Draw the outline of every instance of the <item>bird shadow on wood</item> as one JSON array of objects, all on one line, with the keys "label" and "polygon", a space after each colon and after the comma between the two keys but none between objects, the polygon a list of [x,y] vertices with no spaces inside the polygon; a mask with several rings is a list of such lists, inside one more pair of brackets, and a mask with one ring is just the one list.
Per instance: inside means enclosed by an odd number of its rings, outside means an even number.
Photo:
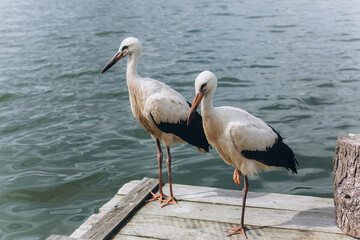
[{"label": "bird shadow on wood", "polygon": [[[240,190],[218,189],[212,189],[208,191],[200,191],[192,192],[188,193],[176,194],[176,187],[174,191],[179,200],[202,200],[202,198],[205,202],[230,203],[233,205],[241,205],[242,201],[242,187]],[[258,198],[260,198],[268,195],[272,193],[262,193],[248,192],[247,198],[251,206],[251,199]]]},{"label": "bird shadow on wood", "polygon": [[332,207],[327,207],[323,208],[314,208],[301,211],[292,217],[292,219],[279,224],[273,226],[300,226],[306,230],[307,229],[319,228],[330,227],[336,227],[335,219],[335,215],[334,208]]}]

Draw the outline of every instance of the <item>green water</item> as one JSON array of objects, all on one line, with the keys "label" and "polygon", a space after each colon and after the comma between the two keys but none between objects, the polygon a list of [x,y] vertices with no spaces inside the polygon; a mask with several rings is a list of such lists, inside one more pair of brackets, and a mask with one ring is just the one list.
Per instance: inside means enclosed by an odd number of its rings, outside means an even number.
[{"label": "green water", "polygon": [[[130,36],[138,37],[143,43],[143,53],[137,70],[141,76],[154,78],[169,84],[191,101],[194,93],[194,80],[200,71],[212,70],[219,77],[219,85],[214,98],[214,106],[229,105],[243,108],[272,125],[293,149],[300,164],[298,176],[281,169],[262,173],[250,180],[251,191],[310,195],[324,197],[332,197],[332,162],[337,136],[359,131],[360,16],[358,12],[360,5],[359,1],[307,1],[177,1],[100,1],[0,0],[0,239],[43,239],[53,233],[68,235],[115,194],[125,182],[146,177],[157,177],[156,149],[153,140],[136,122],[130,111],[125,75],[126,61],[120,62],[103,76],[98,73],[113,55],[124,38]],[[239,189],[232,181],[233,169],[221,160],[214,149],[208,155],[201,155],[193,147],[179,145],[172,148],[173,158],[173,182],[178,183],[233,189]]]}]

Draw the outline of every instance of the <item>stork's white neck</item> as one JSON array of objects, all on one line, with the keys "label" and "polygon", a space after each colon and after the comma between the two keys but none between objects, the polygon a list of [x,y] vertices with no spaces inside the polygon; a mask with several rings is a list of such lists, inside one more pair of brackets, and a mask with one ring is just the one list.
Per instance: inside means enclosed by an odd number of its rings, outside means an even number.
[{"label": "stork's white neck", "polygon": [[214,91],[209,91],[211,92],[206,93],[202,101],[201,108],[201,113],[204,115],[212,114],[215,110],[213,106],[212,100],[213,100]]},{"label": "stork's white neck", "polygon": [[138,74],[136,69],[138,60],[140,56],[140,53],[135,52],[130,55],[129,54],[129,59],[127,63],[127,71],[126,75],[127,75],[126,79],[128,84],[132,81],[133,81],[139,78]]}]

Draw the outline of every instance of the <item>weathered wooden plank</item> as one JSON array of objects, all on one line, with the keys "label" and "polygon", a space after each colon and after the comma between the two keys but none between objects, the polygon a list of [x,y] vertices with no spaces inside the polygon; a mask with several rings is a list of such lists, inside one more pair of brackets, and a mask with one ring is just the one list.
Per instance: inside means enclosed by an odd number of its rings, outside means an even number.
[{"label": "weathered wooden plank", "polygon": [[140,236],[128,235],[118,234],[120,235],[116,235],[113,239],[112,237],[112,240],[140,240],[161,240],[160,238],[156,238]]},{"label": "weathered wooden plank", "polygon": [[94,239],[99,240],[107,238],[108,236],[126,221],[131,214],[140,206],[149,195],[149,190],[155,191],[158,187],[158,179],[151,179],[145,178],[134,188],[113,208],[102,216],[98,223],[94,225],[86,232],[80,238],[87,239]]},{"label": "weathered wooden plank", "polygon": [[[330,212],[326,210],[323,212],[299,211],[252,207],[248,206],[246,209],[245,218],[245,224],[259,227],[263,226],[281,229],[282,228],[288,229],[307,230],[336,233],[342,234],[335,224],[334,212]],[[221,222],[232,224],[236,224],[240,222],[241,207],[237,206],[183,201],[178,201],[181,207],[171,206],[160,209],[158,202],[149,203],[145,205],[138,211],[137,215],[153,215],[182,218]]]},{"label": "weathered wooden plank", "polygon": [[[225,227],[236,227],[240,221],[241,203],[241,191],[174,184],[175,195],[181,207],[171,206],[161,209],[158,201],[149,203],[143,206],[120,231],[113,239],[137,240],[152,239],[229,239],[224,237],[228,232]],[[249,227],[248,236],[253,239],[352,239],[341,232],[335,225],[333,199],[329,199],[281,194],[251,193],[248,197],[245,219],[245,224]],[[138,185],[141,181],[133,181],[126,184],[119,190],[117,195],[100,209],[98,214],[93,216],[87,220],[87,232],[96,222],[105,223],[104,217],[112,211],[117,202]],[[240,235],[230,239],[242,239]],[[75,237],[81,237],[80,233]],[[96,237],[92,239],[103,239]],[[84,226],[84,223],[77,231]]]},{"label": "weathered wooden plank", "polygon": [[[51,235],[47,238],[45,239],[48,240],[74,240],[76,239],[67,236],[59,235],[53,235],[55,234]],[[75,240],[79,240],[81,239],[77,239]]]},{"label": "weathered wooden plank", "polygon": [[[307,196],[302,196],[285,194],[269,193],[261,193],[249,192],[247,198],[247,206],[255,207],[268,208],[302,211],[322,212],[324,211],[333,212],[334,203],[332,198],[323,198]],[[173,184],[174,194],[177,200],[183,200],[210,203],[225,204],[241,206],[242,191],[215,188],[207,187],[193,186],[177,184]],[[137,183],[137,181],[132,181],[122,187],[117,193],[122,195],[127,194]],[[165,195],[169,193],[167,185],[163,187]]]},{"label": "weathered wooden plank", "polygon": [[[205,240],[222,239],[227,240],[244,239],[241,235],[233,236],[229,238],[225,236],[232,231],[225,229],[228,227],[236,227],[236,224],[231,224],[214,221],[210,221],[186,218],[182,218],[153,215],[136,214],[121,230],[112,240],[133,239],[172,239],[176,240],[189,239],[201,239]],[[291,240],[305,239],[320,240],[327,240],[331,239],[344,240],[351,240],[354,238],[342,234],[328,233],[305,230],[299,230],[265,227],[257,227],[249,226],[247,231],[248,239],[267,240],[278,240],[282,239]]]},{"label": "weathered wooden plank", "polygon": [[116,206],[121,200],[121,199],[125,197],[121,195],[115,195],[112,199],[105,204],[99,209],[99,213],[91,215],[85,222],[70,235],[70,237],[76,238],[80,238],[81,236],[85,234],[85,232],[89,231],[91,227],[98,223],[102,217]]}]

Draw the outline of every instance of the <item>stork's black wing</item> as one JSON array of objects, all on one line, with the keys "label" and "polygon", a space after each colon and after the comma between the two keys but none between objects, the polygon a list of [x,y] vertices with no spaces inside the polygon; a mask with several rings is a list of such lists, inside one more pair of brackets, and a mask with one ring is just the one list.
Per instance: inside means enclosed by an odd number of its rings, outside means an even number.
[{"label": "stork's black wing", "polygon": [[269,125],[270,128],[276,133],[278,138],[275,143],[264,151],[255,151],[243,150],[241,153],[243,156],[249,159],[253,159],[262,163],[268,166],[283,167],[290,169],[293,173],[297,173],[296,167],[298,163],[292,150],[288,145],[283,142],[283,138]]},{"label": "stork's black wing", "polygon": [[[164,122],[156,123],[156,122],[151,114],[152,119],[157,126],[160,130],[166,133],[171,133],[177,136],[186,142],[192,145],[204,150],[208,153],[210,144],[208,142],[204,132],[201,115],[197,111],[189,125],[187,125],[187,119],[180,120],[178,123],[172,123]],[[188,101],[188,103],[191,108],[191,105]]]}]

